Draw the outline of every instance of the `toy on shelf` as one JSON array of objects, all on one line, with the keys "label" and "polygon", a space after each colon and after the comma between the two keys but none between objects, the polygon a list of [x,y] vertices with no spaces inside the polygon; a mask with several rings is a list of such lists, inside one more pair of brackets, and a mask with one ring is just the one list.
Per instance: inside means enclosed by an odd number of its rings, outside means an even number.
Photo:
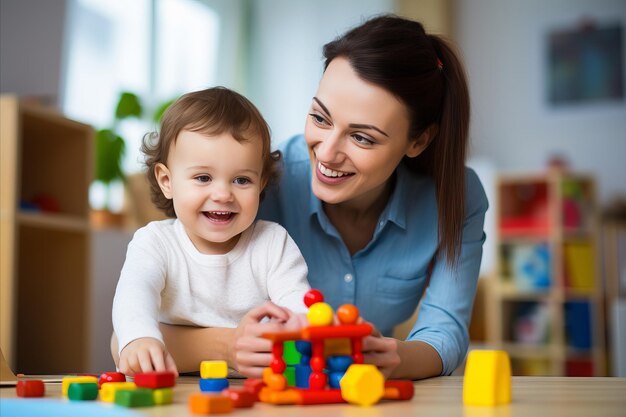
[{"label": "toy on shelf", "polygon": [[[339,307],[336,313],[339,324],[333,324],[333,310],[324,300],[322,293],[317,290],[311,290],[304,297],[305,304],[309,309],[307,316],[310,325],[298,331],[288,332],[267,333],[261,336],[272,341],[272,362],[263,374],[264,387],[259,392],[259,401],[275,404],[297,404],[302,405],[340,403],[346,402],[362,405],[371,405],[377,403],[380,399],[407,400],[413,397],[413,383],[409,381],[395,381],[386,383],[383,376],[374,365],[363,365],[362,340],[373,331],[372,325],[365,323],[359,323],[359,310],[353,305],[344,305]],[[300,363],[295,365],[296,387],[289,387],[285,375],[287,365],[283,357],[285,343],[295,340],[295,346],[300,355]]]}]

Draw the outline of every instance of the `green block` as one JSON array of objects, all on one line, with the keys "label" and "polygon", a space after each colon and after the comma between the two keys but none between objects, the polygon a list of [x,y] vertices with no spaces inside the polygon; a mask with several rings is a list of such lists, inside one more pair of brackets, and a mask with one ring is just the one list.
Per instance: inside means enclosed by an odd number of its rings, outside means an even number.
[{"label": "green block", "polygon": [[173,401],[173,392],[172,388],[162,388],[158,389],[153,389],[153,400],[155,405],[162,405],[171,404]]},{"label": "green block", "polygon": [[293,366],[287,366],[285,370],[284,375],[287,381],[288,386],[293,387],[297,386],[296,385],[296,378],[295,367]]},{"label": "green block", "polygon": [[68,399],[75,401],[80,401],[95,400],[98,395],[98,383],[71,383],[68,388]]},{"label": "green block", "polygon": [[295,341],[285,341],[284,344],[284,349],[283,358],[287,365],[293,365],[300,364],[301,355],[296,349],[295,345]]},{"label": "green block", "polygon": [[122,406],[129,407],[146,407],[154,405],[153,397],[153,393],[151,389],[140,388],[133,390],[120,390],[116,392],[115,399],[115,403]]}]

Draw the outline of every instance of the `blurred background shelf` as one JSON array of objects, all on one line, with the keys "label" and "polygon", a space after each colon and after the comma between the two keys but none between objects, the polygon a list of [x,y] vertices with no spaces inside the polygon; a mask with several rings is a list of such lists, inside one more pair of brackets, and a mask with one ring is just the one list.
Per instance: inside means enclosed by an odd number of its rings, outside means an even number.
[{"label": "blurred background shelf", "polygon": [[592,176],[551,168],[543,174],[502,175],[496,185],[497,272],[488,289],[487,340],[490,345],[510,352],[514,372],[523,375],[551,375],[598,376],[606,374],[605,328],[600,267],[598,253],[598,227],[599,211],[596,206],[595,183]]},{"label": "blurred background shelf", "polygon": [[2,236],[0,278],[2,303],[1,349],[12,369],[22,373],[78,372],[85,369],[88,360],[87,350],[90,238],[88,189],[92,176],[92,127],[70,120],[51,110],[25,104],[12,95],[2,95],[0,99],[2,158],[1,189]]}]

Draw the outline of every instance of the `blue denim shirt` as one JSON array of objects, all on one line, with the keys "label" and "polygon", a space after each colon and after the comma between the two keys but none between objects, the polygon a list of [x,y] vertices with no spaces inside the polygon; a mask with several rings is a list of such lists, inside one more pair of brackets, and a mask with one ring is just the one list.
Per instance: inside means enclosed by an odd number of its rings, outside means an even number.
[{"label": "blue denim shirt", "polygon": [[301,250],[308,266],[310,284],[324,293],[326,301],[334,308],[346,303],[356,304],[364,319],[371,322],[385,335],[390,335],[394,327],[409,318],[421,302],[418,318],[407,340],[419,340],[430,344],[439,354],[443,363],[443,375],[449,375],[464,359],[469,344],[468,327],[475,294],[485,235],[483,231],[484,217],[489,204],[477,175],[471,169],[466,169],[466,215],[463,231],[461,257],[457,268],[453,270],[443,260],[434,265],[430,281],[427,286],[428,267],[436,252],[438,240],[438,217],[434,183],[430,178],[413,174],[402,164],[396,169],[396,184],[390,200],[381,215],[372,239],[365,248],[351,255],[311,189],[311,169],[304,136],[298,135],[278,146],[283,155],[283,171],[278,187],[268,188],[259,212],[259,218],[278,222],[286,228]]}]

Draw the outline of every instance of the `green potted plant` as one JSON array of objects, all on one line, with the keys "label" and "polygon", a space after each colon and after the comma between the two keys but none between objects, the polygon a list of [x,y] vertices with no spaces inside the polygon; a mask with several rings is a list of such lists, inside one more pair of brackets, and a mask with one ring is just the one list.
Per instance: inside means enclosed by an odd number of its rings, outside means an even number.
[{"label": "green potted plant", "polygon": [[139,96],[129,92],[122,92],[117,103],[113,123],[111,127],[101,129],[96,132],[95,155],[95,180],[103,185],[105,192],[104,203],[102,209],[94,210],[92,218],[93,222],[99,226],[113,225],[120,226],[123,221],[123,215],[111,212],[111,189],[114,182],[126,180],[122,164],[126,148],[125,140],[118,132],[119,124],[125,119],[133,117],[141,118],[143,111]]}]

